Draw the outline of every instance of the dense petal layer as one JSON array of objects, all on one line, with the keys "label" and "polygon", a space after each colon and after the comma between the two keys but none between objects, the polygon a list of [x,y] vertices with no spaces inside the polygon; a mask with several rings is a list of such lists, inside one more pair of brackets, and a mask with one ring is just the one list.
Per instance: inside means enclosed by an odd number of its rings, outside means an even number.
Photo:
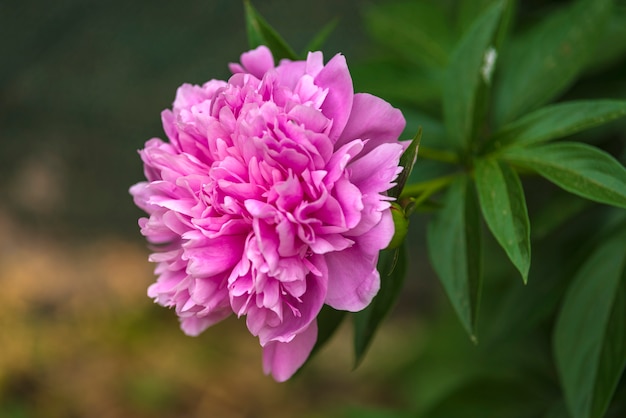
[{"label": "dense petal layer", "polygon": [[168,142],[153,137],[140,152],[146,180],[130,188],[135,203],[149,215],[139,221],[142,235],[157,246],[149,261],[156,263],[157,281],[148,288],[148,295],[161,305],[174,308],[185,334],[196,335],[229,315],[245,316],[249,331],[258,338],[263,350],[263,369],[279,381],[287,380],[306,360],[315,343],[317,332],[316,318],[325,302],[336,309],[357,311],[368,305],[379,289],[380,281],[376,267],[379,251],[389,243],[394,231],[386,193],[400,171],[398,162],[404,147],[396,138],[405,126],[401,113],[382,100],[367,94],[355,94],[345,58],[338,54],[325,65],[321,51],[309,53],[306,61],[283,60],[276,66],[269,48],[262,46],[242,55],[240,64],[231,64],[232,77],[227,81],[211,80],[201,86],[184,84],[178,90],[171,110],[161,113]]}]

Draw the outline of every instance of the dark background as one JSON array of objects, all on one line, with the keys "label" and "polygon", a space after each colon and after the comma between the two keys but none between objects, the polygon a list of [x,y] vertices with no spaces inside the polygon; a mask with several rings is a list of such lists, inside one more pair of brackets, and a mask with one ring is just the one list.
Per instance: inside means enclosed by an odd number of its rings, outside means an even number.
[{"label": "dark background", "polygon": [[[171,105],[177,87],[184,82],[200,84],[212,78],[224,79],[229,76],[227,64],[237,60],[247,48],[242,2],[233,0],[173,1],[112,1],[64,0],[51,2],[31,1],[2,1],[0,5],[0,207],[21,222],[57,234],[80,236],[103,233],[135,235],[138,212],[133,206],[126,189],[143,178],[137,151],[149,137],[162,136],[160,112]],[[258,1],[254,4],[299,52],[325,24],[336,18],[340,20],[325,49],[327,57],[338,52],[344,53],[350,62],[366,54],[367,42],[360,23],[361,1],[283,1]]]}]

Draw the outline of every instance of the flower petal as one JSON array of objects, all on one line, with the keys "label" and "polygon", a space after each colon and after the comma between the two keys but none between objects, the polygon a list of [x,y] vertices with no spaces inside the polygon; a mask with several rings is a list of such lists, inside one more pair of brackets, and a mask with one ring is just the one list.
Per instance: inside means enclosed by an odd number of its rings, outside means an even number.
[{"label": "flower petal", "polygon": [[325,255],[329,278],[328,287],[325,303],[337,310],[344,310],[354,312],[364,309],[371,301],[378,291],[380,286],[380,280],[376,265],[378,258],[378,253],[371,254],[362,250],[359,246],[355,245],[343,251],[330,253]]},{"label": "flower petal", "polygon": [[298,334],[289,342],[281,342],[273,341],[267,344],[263,349],[263,367],[265,374],[271,374],[274,379],[279,382],[283,382],[289,379],[305,362],[314,346],[317,339],[317,325],[315,320],[308,327]]},{"label": "flower petal", "polygon": [[336,146],[340,146],[355,139],[368,140],[362,155],[369,153],[374,148],[384,143],[396,143],[399,136],[405,128],[406,122],[400,110],[392,107],[390,104],[378,97],[365,93],[357,93],[354,97],[350,116],[344,129]]},{"label": "flower petal", "polygon": [[331,59],[315,78],[315,84],[329,90],[321,109],[325,116],[333,121],[329,136],[334,143],[340,136],[349,118],[353,103],[354,94],[352,81],[344,55],[337,54]]},{"label": "flower petal", "polygon": [[[258,79],[261,80],[266,72],[273,68],[274,68],[274,60],[271,51],[266,46],[262,45],[254,49],[241,55],[241,63],[246,71],[254,76]],[[240,72],[241,67],[236,65],[231,65],[231,71],[236,72]]]}]

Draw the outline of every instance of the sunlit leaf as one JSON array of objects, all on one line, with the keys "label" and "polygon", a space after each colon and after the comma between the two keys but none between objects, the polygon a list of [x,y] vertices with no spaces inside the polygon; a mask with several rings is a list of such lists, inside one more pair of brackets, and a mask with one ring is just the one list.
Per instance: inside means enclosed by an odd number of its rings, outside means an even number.
[{"label": "sunlit leaf", "polygon": [[554,330],[554,352],[556,363],[568,408],[573,418],[597,418],[601,416],[624,366],[626,351],[624,333],[624,301],[620,284],[625,276],[624,270],[626,266],[626,232],[622,230],[594,251],[579,270],[566,293]]},{"label": "sunlit leaf", "polygon": [[588,63],[593,54],[609,16],[612,0],[579,0],[566,10],[550,15],[542,22],[514,40],[504,48],[500,56],[494,108],[496,125],[501,126],[513,120],[522,114],[543,105],[556,97],[571,85]]},{"label": "sunlit leaf", "polygon": [[443,100],[444,120],[448,136],[456,148],[467,149],[473,136],[473,131],[482,111],[481,92],[490,81],[490,76],[497,53],[492,47],[495,33],[503,8],[503,3],[500,1],[491,6],[479,17],[465,34],[452,53],[443,84]]},{"label": "sunlit leaf", "polygon": [[443,206],[429,225],[427,236],[429,256],[433,266],[462,324],[472,339],[476,339],[475,329],[481,285],[481,265],[482,261],[481,236],[479,212],[475,191],[466,177],[459,177],[450,186],[447,192]]},{"label": "sunlit leaf", "polygon": [[354,339],[355,365],[358,365],[362,360],[365,353],[371,342],[378,327],[394,305],[397,298],[403,285],[406,273],[406,252],[404,246],[400,246],[399,248],[386,250],[381,252],[378,264],[378,270],[380,274],[381,287],[378,293],[374,298],[368,307],[361,311],[353,314],[354,320]]},{"label": "sunlit leaf", "polygon": [[589,101],[574,101],[550,105],[535,111],[506,126],[493,137],[492,145],[495,149],[511,145],[524,146],[559,138],[579,132],[608,122],[618,118],[626,116],[626,101],[620,100],[591,100]]},{"label": "sunlit leaf", "polygon": [[271,51],[276,61],[285,58],[297,61],[298,57],[287,43],[267,22],[252,5],[249,0],[244,0],[246,26],[249,44],[250,48],[255,48],[261,45],[267,46]]},{"label": "sunlit leaf", "polygon": [[477,160],[475,167],[475,178],[480,204],[484,219],[496,239],[520,273],[524,282],[527,282],[531,259],[530,226],[523,188],[517,174],[509,167],[494,160]]},{"label": "sunlit leaf", "polygon": [[561,142],[559,143],[549,143],[526,148],[513,147],[504,151],[503,156],[509,161],[517,165],[533,170],[565,190],[591,200],[621,207],[626,208],[626,169],[609,154],[595,147],[580,143]]}]

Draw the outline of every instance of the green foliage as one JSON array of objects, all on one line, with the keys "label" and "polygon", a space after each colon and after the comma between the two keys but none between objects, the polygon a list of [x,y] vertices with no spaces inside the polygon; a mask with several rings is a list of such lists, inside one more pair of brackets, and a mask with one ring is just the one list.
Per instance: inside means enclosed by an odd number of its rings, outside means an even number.
[{"label": "green foliage", "polygon": [[525,148],[512,148],[506,151],[504,156],[508,161],[537,172],[544,177],[562,188],[585,198],[599,202],[626,208],[626,168],[607,153],[594,147],[580,143],[561,142],[559,143],[547,144]]},{"label": "green foliage", "polygon": [[530,264],[531,251],[530,234],[530,226],[523,189],[518,176],[510,167],[493,160],[478,160],[476,164],[475,177],[482,213],[489,228],[510,259],[522,276],[523,281],[527,283]]},{"label": "green foliage", "polygon": [[605,411],[609,400],[626,362],[626,316],[624,311],[626,276],[626,252],[623,244],[626,240],[626,234],[622,230],[594,251],[572,280],[561,307],[554,331],[554,348],[555,358],[569,410],[573,418],[601,417]]},{"label": "green foliage", "polygon": [[599,29],[604,27],[609,19],[612,0],[578,0],[566,9],[549,15],[539,24],[531,28],[520,36],[514,38],[502,50],[494,97],[496,103],[493,108],[496,126],[501,126],[532,110],[554,99],[572,84],[589,63],[596,49],[602,33]]},{"label": "green foliage", "polygon": [[606,100],[591,100],[589,101],[574,101],[550,105],[528,114],[512,123],[507,125],[491,138],[493,148],[498,149],[509,146],[525,146],[560,138],[603,124],[626,115],[626,101]]},{"label": "green foliage", "polygon": [[475,192],[469,180],[464,177],[459,177],[449,188],[442,208],[429,226],[428,233],[428,244],[429,255],[434,268],[438,274],[465,329],[475,341],[475,330],[481,286],[481,264],[482,260],[480,236],[480,227]]},{"label": "green foliage", "polygon": [[[364,14],[367,27],[378,46],[362,64],[351,65],[356,88],[384,97],[401,107],[411,130],[421,125],[425,131],[414,170],[419,133],[403,157],[404,172],[389,195],[398,198],[393,207],[402,221],[416,213],[412,223],[425,222],[426,246],[432,266],[459,322],[477,345],[464,345],[433,330],[414,368],[406,372],[408,384],[419,384],[411,407],[423,417],[475,416],[592,418],[624,416],[626,405],[613,399],[615,393],[626,394],[626,384],[622,376],[626,361],[626,194],[625,141],[626,89],[611,91],[612,98],[589,97],[589,91],[610,91],[614,84],[603,84],[602,74],[609,73],[623,78],[626,49],[626,5],[608,0],[579,0],[530,13],[527,4],[510,0],[452,0],[441,2],[398,0],[373,6]],[[396,248],[404,235],[380,256],[381,292],[364,312],[353,314],[355,360],[359,364],[377,329],[401,293],[405,275],[417,250],[410,245],[415,229],[408,229],[408,243]],[[340,314],[323,312],[320,318],[321,344],[333,333]],[[613,122],[614,131],[593,129]],[[398,228],[405,232],[407,223],[398,222]]]},{"label": "green foliage", "polygon": [[502,2],[496,2],[483,13],[474,23],[463,37],[453,52],[444,77],[443,100],[444,119],[448,137],[456,148],[465,150],[469,148],[474,137],[474,130],[480,122],[482,107],[480,101],[485,99],[483,90],[490,84],[491,77],[490,54],[498,54],[492,46],[494,42],[494,35],[502,13],[503,6]]}]

